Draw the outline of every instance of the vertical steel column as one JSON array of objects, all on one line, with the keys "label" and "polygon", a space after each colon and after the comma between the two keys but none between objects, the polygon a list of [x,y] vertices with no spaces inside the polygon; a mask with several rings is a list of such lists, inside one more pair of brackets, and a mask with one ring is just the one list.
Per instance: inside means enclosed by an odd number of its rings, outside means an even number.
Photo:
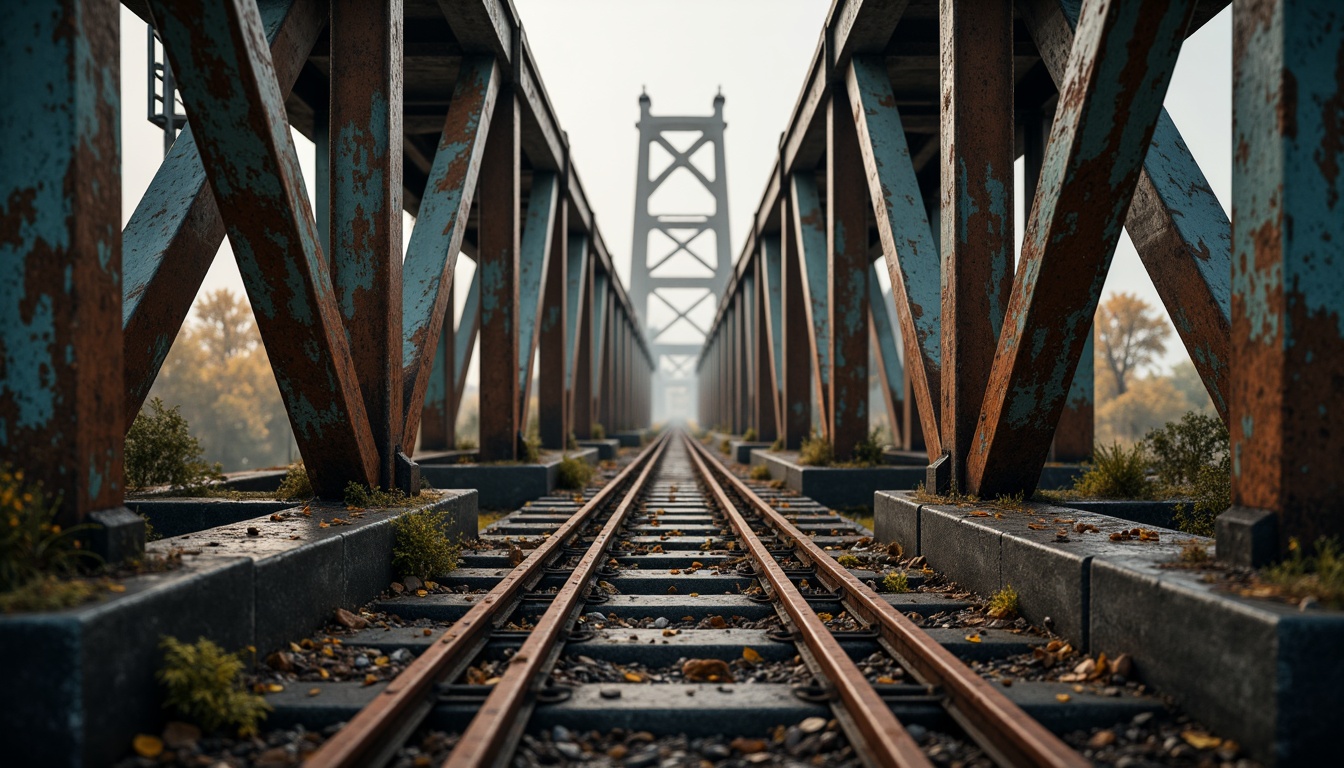
[{"label": "vertical steel column", "polygon": [[782,335],[783,383],[782,390],[783,418],[782,433],[785,449],[797,450],[808,434],[811,426],[810,382],[813,374],[810,334],[808,326],[807,300],[803,280],[802,256],[795,237],[796,219],[790,197],[780,194],[780,217],[781,225],[780,254],[782,269]]},{"label": "vertical steel column", "polygon": [[827,273],[831,363],[828,430],[835,458],[842,461],[850,458],[856,445],[868,436],[868,276],[872,266],[868,256],[867,210],[869,205],[863,159],[847,90],[838,88],[833,90],[827,116]]},{"label": "vertical steel column", "polygon": [[[592,439],[593,411],[593,325],[595,317],[593,283],[594,261],[587,253],[587,241],[580,240],[578,244],[583,250],[579,279],[581,283],[577,312],[574,318],[575,350],[573,375],[572,406],[572,429],[578,439]],[[573,257],[575,243],[571,242],[570,246]]]},{"label": "vertical steel column", "polygon": [[544,302],[538,335],[539,356],[538,403],[540,436],[544,447],[559,449],[566,448],[570,429],[567,401],[568,321],[567,295],[568,291],[568,240],[568,204],[567,184],[562,183],[544,289]]},{"label": "vertical steel column", "polygon": [[331,76],[329,109],[331,278],[350,345],[356,375],[379,456],[379,484],[391,488],[396,480],[396,455],[402,448],[403,407],[402,368],[402,177],[403,9],[401,0],[331,0]]},{"label": "vertical steel column", "polygon": [[[1344,379],[1344,247],[1339,229],[1344,213],[1344,84],[1339,75],[1344,57],[1344,7],[1328,0],[1250,0],[1236,4],[1234,15],[1233,240],[1231,313],[1232,367],[1230,407],[1233,509],[1218,519],[1219,556],[1242,562],[1259,562],[1286,552],[1293,538],[1309,549],[1322,537],[1344,537],[1344,515],[1339,502],[1344,487],[1339,466],[1344,455],[1344,409],[1340,408],[1339,382]],[[1227,517],[1263,520],[1256,528],[1278,529],[1276,535],[1255,535],[1250,542],[1231,536],[1237,529],[1224,523]]]},{"label": "vertical steel column", "polygon": [[480,384],[480,461],[512,460],[516,458],[520,440],[518,354],[520,218],[520,119],[517,98],[510,85],[501,89],[483,155],[479,194],[480,209],[478,269],[481,273],[481,352],[479,358]]},{"label": "vertical steel column", "polygon": [[[449,406],[453,402],[456,379],[454,374],[455,340],[454,325],[451,315],[455,305],[454,298],[455,285],[450,281],[443,289],[446,293],[449,315],[444,319],[425,395],[420,422],[420,448],[426,450],[439,450],[450,449],[455,446],[455,421],[453,409]],[[408,448],[415,448],[414,436],[404,439]]]},{"label": "vertical steel column", "polygon": [[123,397],[121,201],[118,5],[108,0],[21,3],[8,10],[0,41],[0,67],[6,74],[6,107],[0,115],[0,136],[6,148],[0,155],[0,392],[0,460],[26,472],[25,481],[41,481],[51,501],[60,496],[59,523],[68,526],[84,521],[92,512],[120,507],[123,499]]},{"label": "vertical steel column", "polygon": [[943,454],[951,461],[948,479],[953,490],[964,490],[966,457],[974,434],[1008,300],[1013,272],[1013,164],[1015,159],[1013,96],[1013,12],[1011,0],[992,0],[970,4],[953,0],[940,0],[941,105],[941,362],[950,375],[941,377],[940,431]]},{"label": "vertical steel column", "polygon": [[754,385],[755,393],[754,412],[752,421],[757,433],[757,441],[771,442],[777,437],[775,368],[772,356],[771,327],[767,297],[769,289],[767,257],[764,243],[758,238],[758,250],[752,255],[753,261],[755,292],[754,335],[753,342],[755,346],[754,365]]}]

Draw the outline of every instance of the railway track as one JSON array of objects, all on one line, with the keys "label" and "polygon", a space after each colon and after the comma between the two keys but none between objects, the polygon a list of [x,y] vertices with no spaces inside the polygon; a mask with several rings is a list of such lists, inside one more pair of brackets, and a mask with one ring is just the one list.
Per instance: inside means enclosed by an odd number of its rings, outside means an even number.
[{"label": "railway track", "polygon": [[[837,562],[822,546],[831,539],[856,539],[833,515],[784,516],[684,435],[667,433],[560,523],[549,507],[501,523],[496,530],[536,533],[549,522],[555,527],[491,588],[456,601],[465,609],[445,630],[417,645],[420,654],[303,763],[319,767],[384,765],[405,754],[403,746],[431,729],[445,734],[451,751],[433,762],[453,767],[510,765],[519,747],[554,751],[554,740],[605,726],[629,737],[606,754],[636,764],[662,734],[715,735],[713,754],[768,753],[772,743],[811,737],[815,752],[843,765],[931,766],[922,743],[953,744],[972,764],[1075,766],[1089,763]],[[408,600],[401,612],[415,615]]]}]

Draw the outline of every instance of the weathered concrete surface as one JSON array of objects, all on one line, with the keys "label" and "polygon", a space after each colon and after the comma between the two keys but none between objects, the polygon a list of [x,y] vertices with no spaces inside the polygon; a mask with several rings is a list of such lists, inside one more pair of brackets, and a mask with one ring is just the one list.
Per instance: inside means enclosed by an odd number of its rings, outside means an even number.
[{"label": "weathered concrete surface", "polygon": [[131,511],[146,516],[156,535],[163,537],[174,537],[272,514],[278,511],[302,505],[296,502],[261,499],[233,500],[213,498],[157,498],[129,499],[126,505]]},{"label": "weathered concrete surface", "polygon": [[[487,509],[515,509],[527,502],[548,494],[555,489],[562,455],[556,451],[542,454],[541,463],[533,464],[512,463],[487,464],[421,464],[421,476],[435,488],[468,488],[478,491],[480,507]],[[593,464],[598,462],[598,448],[584,448],[567,454]]]},{"label": "weathered concrete surface", "polygon": [[621,445],[619,440],[613,439],[581,439],[576,442],[582,448],[596,448],[598,451],[598,459],[603,461],[608,460],[614,460]]},{"label": "weathered concrete surface", "polygon": [[[276,522],[265,516],[149,544],[151,555],[184,550],[182,568],[124,579],[126,591],[74,609],[50,613],[0,615],[0,655],[25,661],[12,670],[0,694],[6,717],[0,720],[0,734],[17,765],[70,766],[107,764],[124,754],[135,732],[158,733],[165,720],[161,693],[152,676],[162,660],[158,644],[164,635],[191,641],[205,636],[230,651],[256,645],[259,654],[320,627],[337,607],[354,608],[377,596],[391,580],[392,520],[408,509],[349,511],[342,505],[311,505],[311,516],[294,515]],[[447,491],[431,506],[449,511],[449,536],[476,534],[476,494],[470,491]]]}]

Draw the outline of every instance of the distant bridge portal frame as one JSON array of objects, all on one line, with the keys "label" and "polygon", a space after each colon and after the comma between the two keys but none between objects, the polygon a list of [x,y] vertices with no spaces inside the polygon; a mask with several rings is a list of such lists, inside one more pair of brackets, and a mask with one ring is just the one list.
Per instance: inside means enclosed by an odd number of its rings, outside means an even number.
[{"label": "distant bridge portal frame", "polygon": [[[640,96],[639,147],[631,270],[631,297],[647,333],[657,370],[653,381],[653,421],[697,414],[695,366],[721,294],[731,275],[731,262],[724,149],[723,95],[715,96],[712,116],[652,116],[651,100],[646,93]],[[684,180],[697,195],[701,186],[706,193],[702,210],[687,210],[677,193],[687,188],[677,183]],[[673,210],[663,210],[657,203],[662,189]],[[712,152],[712,169],[707,161]],[[651,166],[651,154],[658,154]]]}]

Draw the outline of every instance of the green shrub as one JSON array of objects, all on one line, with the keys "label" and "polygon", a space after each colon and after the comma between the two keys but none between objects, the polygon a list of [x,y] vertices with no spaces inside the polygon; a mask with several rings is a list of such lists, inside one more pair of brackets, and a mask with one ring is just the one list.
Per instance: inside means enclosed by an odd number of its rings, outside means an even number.
[{"label": "green shrub", "polygon": [[96,583],[87,579],[62,577],[49,574],[43,574],[11,591],[0,592],[0,614],[9,613],[55,611],[80,605],[98,596],[101,591]]},{"label": "green shrub", "polygon": [[81,567],[98,563],[97,556],[83,549],[78,535],[92,526],[83,525],[64,529],[55,520],[59,503],[47,499],[39,483],[26,483],[23,471],[0,464],[0,594],[19,590],[46,577],[67,577],[76,574]]},{"label": "green shrub", "polygon": [[855,568],[862,564],[858,557],[851,554],[845,554],[837,557],[837,563],[841,566],[847,568]]},{"label": "green shrub", "polygon": [[590,430],[593,439],[598,440],[606,439],[605,430],[601,423],[593,423]]},{"label": "green shrub", "polygon": [[478,450],[479,445],[477,441],[471,438],[465,437],[459,437],[456,441],[456,449],[463,451],[471,451]]},{"label": "green shrub", "polygon": [[532,464],[540,463],[541,457],[541,440],[538,434],[533,433],[524,438],[523,443],[523,448],[520,460],[525,463]]},{"label": "green shrub", "polygon": [[769,481],[772,477],[769,467],[763,464],[753,466],[749,473],[750,479],[761,481]]},{"label": "green shrub", "polygon": [[447,512],[428,509],[423,509],[398,516],[393,522],[395,538],[393,553],[393,568],[401,576],[414,576],[423,580],[449,573],[459,567],[461,547],[450,541],[445,533]]},{"label": "green shrub", "polygon": [[884,459],[884,447],[881,442],[879,429],[874,428],[864,439],[856,443],[850,464],[862,466],[877,466],[882,464]]},{"label": "green shrub", "polygon": [[1183,415],[1179,422],[1169,422],[1164,427],[1149,431],[1143,440],[1153,460],[1153,468],[1160,483],[1170,487],[1192,486],[1198,483],[1204,469],[1219,466],[1229,454],[1229,434],[1226,426],[1218,416],[1191,411]]},{"label": "green shrub", "polygon": [[753,442],[757,440],[758,434],[756,428],[749,428],[743,433],[742,440],[745,442]]},{"label": "green shrub", "polygon": [[567,437],[566,442],[566,450],[579,450],[579,445],[575,433],[571,431]]},{"label": "green shrub", "polygon": [[290,501],[312,499],[315,495],[311,482],[302,461],[288,466],[285,476],[274,494],[277,499]]},{"label": "green shrub", "polygon": [[595,468],[587,462],[580,458],[567,456],[561,459],[558,469],[557,488],[571,490],[583,490],[588,486],[596,472]]},{"label": "green shrub", "polygon": [[1094,452],[1094,462],[1075,482],[1074,489],[1081,494],[1090,497],[1136,499],[1146,499],[1152,496],[1152,483],[1147,479],[1148,461],[1142,442],[1128,449],[1117,443],[1110,447],[1098,446]]},{"label": "green shrub", "polygon": [[1230,472],[1230,455],[1224,454],[1217,466],[1201,466],[1191,491],[1192,499],[1188,512],[1184,502],[1175,507],[1173,517],[1174,525],[1178,530],[1196,535],[1214,536],[1216,517],[1231,506]]},{"label": "green shrub", "polygon": [[211,465],[202,460],[202,449],[198,439],[190,435],[188,423],[181,415],[178,407],[166,408],[162,400],[155,396],[136,417],[125,439],[125,482],[131,489],[165,485],[177,488],[190,488],[204,485],[220,477],[221,467],[217,464]]},{"label": "green shrub", "polygon": [[719,447],[720,452],[726,455],[730,453],[731,449],[731,445],[729,440],[725,438],[721,440]]},{"label": "green shrub", "polygon": [[164,664],[155,676],[166,689],[165,707],[172,709],[183,719],[197,725],[208,733],[232,726],[240,736],[256,735],[258,723],[264,719],[271,708],[262,697],[247,692],[238,676],[245,666],[239,655],[226,653],[218,645],[203,637],[193,644],[183,643],[175,638],[164,636],[159,644],[165,653]]},{"label": "green shrub", "polygon": [[886,574],[881,584],[883,592],[894,594],[902,594],[910,591],[908,576],[904,571],[894,571]]},{"label": "green shrub", "polygon": [[344,502],[347,507],[362,508],[375,508],[404,506],[409,502],[403,491],[397,488],[390,489],[385,491],[376,486],[367,486],[351,480],[344,489]]},{"label": "green shrub", "polygon": [[1290,542],[1290,557],[1261,571],[1260,578],[1279,587],[1286,596],[1296,599],[1312,597],[1320,601],[1323,606],[1333,609],[1344,609],[1344,553],[1338,540],[1324,538],[1317,541],[1314,553],[1307,554],[1295,539]]},{"label": "green shrub", "polygon": [[768,449],[772,452],[781,452],[784,448],[784,441],[782,437],[776,439]]},{"label": "green shrub", "polygon": [[799,464],[810,466],[826,466],[831,464],[833,460],[833,450],[830,442],[821,436],[814,434],[803,440],[800,447]]}]

